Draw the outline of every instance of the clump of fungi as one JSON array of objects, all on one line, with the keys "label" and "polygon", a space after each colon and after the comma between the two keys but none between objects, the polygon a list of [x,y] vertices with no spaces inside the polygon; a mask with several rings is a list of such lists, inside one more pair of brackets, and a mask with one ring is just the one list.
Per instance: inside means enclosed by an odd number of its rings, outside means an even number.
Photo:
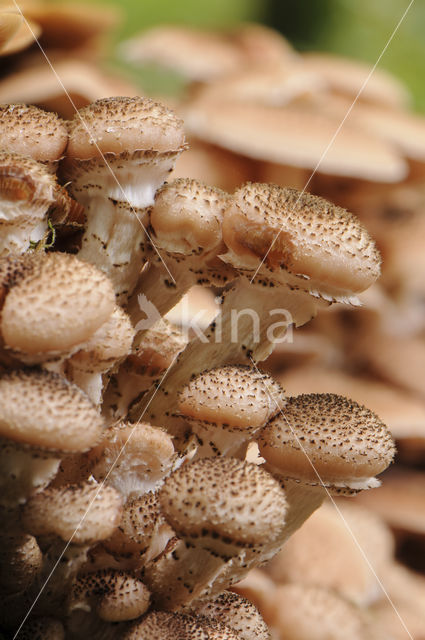
[{"label": "clump of fungi", "polygon": [[[246,577],[249,571],[271,559],[328,495],[352,495],[380,484],[375,477],[390,464],[395,450],[389,431],[375,414],[351,400],[332,394],[307,394],[287,399],[279,383],[256,367],[273,350],[273,341],[294,325],[301,326],[334,301],[356,306],[358,293],[368,288],[379,275],[380,257],[368,233],[353,215],[321,198],[271,184],[247,183],[231,195],[188,178],[165,182],[179,154],[186,148],[182,122],[167,108],[145,97],[99,99],[66,123],[25,105],[5,105],[0,132],[1,288],[0,407],[2,544],[0,623],[7,637],[80,638],[225,638],[234,639],[270,638],[269,631],[254,606],[228,589]],[[221,300],[220,313],[204,333],[187,340],[163,317],[194,283],[214,290]],[[352,638],[371,638],[369,626],[350,609]],[[141,300],[156,306],[156,323],[145,327]],[[285,310],[284,321],[276,322],[276,313]]]}]

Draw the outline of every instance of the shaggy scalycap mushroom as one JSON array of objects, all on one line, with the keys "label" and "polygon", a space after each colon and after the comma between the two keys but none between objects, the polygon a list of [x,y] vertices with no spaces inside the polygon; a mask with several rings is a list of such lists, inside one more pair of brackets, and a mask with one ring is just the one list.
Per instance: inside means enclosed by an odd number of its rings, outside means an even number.
[{"label": "shaggy scalycap mushroom", "polygon": [[7,264],[3,265],[6,275],[3,284],[8,289],[1,315],[1,332],[5,345],[18,359],[31,364],[68,355],[89,339],[108,319],[114,310],[115,298],[111,283],[106,276],[94,266],[80,260],[72,255],[61,253],[38,254],[34,252],[13,263],[15,269],[11,272]]},{"label": "shaggy scalycap mushroom", "polygon": [[125,572],[106,569],[91,573],[82,575],[75,580],[72,586],[68,608],[71,613],[76,609],[88,610],[93,609],[102,620],[113,622],[132,620],[144,614],[148,608],[150,601],[150,595],[148,590],[141,580]]},{"label": "shaggy scalycap mushroom", "polygon": [[280,385],[267,375],[247,366],[228,365],[203,372],[194,377],[180,392],[178,408],[179,412],[188,422],[199,440],[200,450],[208,455],[236,455],[239,448],[248,442],[255,432],[266,424],[285,404],[284,393]]},{"label": "shaggy scalycap mushroom", "polygon": [[258,441],[261,455],[266,459],[268,469],[283,477],[295,479],[308,484],[317,485],[324,484],[330,491],[350,494],[361,490],[379,486],[380,482],[373,476],[382,472],[392,461],[395,451],[395,446],[388,429],[377,416],[366,408],[347,398],[332,394],[304,394],[288,399],[285,409],[269,423],[261,433]]},{"label": "shaggy scalycap mushroom", "polygon": [[263,184],[249,183],[236,191],[224,215],[223,236],[229,251],[224,258],[238,268],[254,273],[263,260],[259,274],[290,284],[295,287],[329,299],[345,300],[370,286],[380,274],[380,257],[373,241],[366,230],[354,215],[322,198],[292,189]]},{"label": "shaggy scalycap mushroom", "polygon": [[65,124],[57,114],[45,111],[33,105],[19,104],[0,105],[0,140],[2,149],[28,156],[39,162],[51,165],[58,161],[64,153],[68,138],[68,132]]},{"label": "shaggy scalycap mushroom", "polygon": [[24,529],[36,536],[56,536],[67,542],[72,539],[73,544],[84,545],[108,538],[113,532],[119,523],[122,509],[122,498],[118,492],[111,487],[102,487],[92,482],[78,485],[70,485],[63,488],[48,488],[30,498],[22,508],[22,521]]},{"label": "shaggy scalycap mushroom", "polygon": [[18,370],[3,374],[0,378],[0,437],[33,447],[67,453],[80,452],[87,450],[99,441],[104,425],[102,418],[88,399],[76,386],[69,383],[59,375],[45,371],[29,370]]},{"label": "shaggy scalycap mushroom", "polygon": [[187,640],[240,640],[240,636],[238,635],[230,628],[217,622],[212,621],[205,617],[176,612],[152,611],[123,636],[124,640],[177,640],[175,638]]},{"label": "shaggy scalycap mushroom", "polygon": [[277,482],[267,473],[256,465],[229,458],[205,458],[180,467],[168,477],[160,491],[161,508],[166,518],[178,535],[196,544],[202,539],[202,546],[209,546],[214,553],[232,555],[237,549],[264,545],[279,534],[283,526],[286,507],[285,497]]},{"label": "shaggy scalycap mushroom", "polygon": [[[152,204],[155,191],[162,184],[180,152],[186,148],[182,122],[165,106],[148,98],[134,97],[117,97],[101,99],[80,110],[69,125],[69,141],[66,153],[67,159],[64,165],[65,174],[72,182],[71,189],[76,194],[86,191],[94,195],[101,192],[104,196],[119,200],[127,200],[134,206],[143,208]],[[111,173],[105,165],[102,155],[106,158],[115,175]],[[142,166],[147,171],[147,175],[143,175]]]},{"label": "shaggy scalycap mushroom", "polygon": [[6,151],[0,151],[0,227],[2,239],[0,243],[0,255],[6,255],[15,251],[20,253],[26,251],[29,247],[30,241],[39,242],[48,228],[46,218],[49,207],[54,204],[57,193],[57,185],[54,177],[44,166],[33,159],[14,152]]},{"label": "shaggy scalycap mushroom", "polygon": [[217,597],[211,600],[198,604],[194,610],[198,614],[208,617],[226,625],[234,630],[242,640],[270,640],[271,636],[267,626],[255,605],[245,598],[235,593],[229,591],[225,591]]}]

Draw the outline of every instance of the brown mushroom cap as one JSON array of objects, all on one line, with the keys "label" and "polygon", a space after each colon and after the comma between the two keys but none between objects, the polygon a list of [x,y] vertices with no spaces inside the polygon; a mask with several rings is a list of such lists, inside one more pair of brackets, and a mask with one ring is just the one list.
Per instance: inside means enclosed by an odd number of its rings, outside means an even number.
[{"label": "brown mushroom cap", "polygon": [[203,372],[194,377],[181,391],[179,395],[179,412],[187,417],[230,428],[230,430],[246,430],[250,432],[255,430],[266,424],[285,405],[283,388],[268,375],[246,366],[227,365]]},{"label": "brown mushroom cap", "polygon": [[86,396],[76,387],[58,375],[45,371],[32,371],[18,370],[0,376],[0,436],[35,447],[64,452],[75,452],[87,450],[99,440],[103,427],[103,420]]},{"label": "brown mushroom cap", "polygon": [[4,229],[3,233],[8,230],[6,225],[29,226],[35,227],[44,217],[50,205],[54,203],[57,186],[55,179],[45,167],[32,158],[13,151],[0,151],[0,224]]},{"label": "brown mushroom cap", "polygon": [[160,503],[164,515],[178,535],[193,540],[211,538],[210,544],[220,548],[219,537],[225,545],[230,544],[237,547],[246,547],[266,544],[277,537],[283,528],[286,505],[285,496],[278,482],[256,465],[231,458],[204,458],[180,467],[169,476],[160,490]]},{"label": "brown mushroom cap", "polygon": [[33,105],[17,104],[0,105],[0,138],[2,148],[6,151],[13,151],[32,158],[37,161],[42,162],[58,160],[63,154],[68,140],[68,133],[64,122],[54,113],[45,111]]},{"label": "brown mushroom cap", "polygon": [[65,636],[65,633],[63,625],[61,621],[52,618],[42,617],[29,619],[22,627],[19,631],[19,640],[64,640]]},{"label": "brown mushroom cap", "polygon": [[97,329],[110,317],[115,305],[115,296],[109,279],[95,267],[71,255],[63,253],[52,253],[48,254],[34,254],[26,259],[33,270],[22,273],[22,277],[15,281],[6,298],[1,317],[1,331],[7,347],[23,354],[34,356],[45,353],[62,354],[73,349],[79,344],[88,340]]},{"label": "brown mushroom cap", "polygon": [[195,616],[184,613],[176,612],[152,611],[137,624],[124,636],[124,640],[206,640],[238,640],[239,636],[230,628],[208,619],[201,616]]},{"label": "brown mushroom cap", "polygon": [[392,461],[395,451],[395,447],[388,429],[376,415],[364,407],[344,397],[332,394],[304,394],[288,399],[285,409],[260,432],[259,442],[260,453],[277,473],[312,484],[321,484],[336,489],[360,490],[372,486],[379,486],[378,482],[373,476],[383,471]]},{"label": "brown mushroom cap", "polygon": [[242,640],[270,640],[270,633],[257,608],[247,599],[235,593],[229,591],[225,591],[214,599],[198,605],[195,609],[196,613],[206,616],[226,625],[234,630]]},{"label": "brown mushroom cap", "polygon": [[300,288],[325,295],[347,297],[370,286],[380,274],[380,257],[373,241],[366,230],[354,215],[322,198],[292,189],[264,184],[248,183],[236,191],[224,215],[223,228],[223,238],[230,251],[223,258],[235,266],[254,273],[264,259],[260,273],[267,273],[273,278],[289,281]]},{"label": "brown mushroom cap", "polygon": [[79,485],[69,485],[63,488],[48,488],[30,498],[22,508],[22,522],[25,529],[36,536],[55,535],[67,542],[71,540],[75,544],[90,544],[108,538],[119,524],[122,508],[122,499],[119,493],[111,487],[105,487],[92,483],[87,483]]},{"label": "brown mushroom cap", "polygon": [[224,192],[216,188],[208,186],[194,179],[182,178],[164,186],[156,193],[155,202],[150,214],[150,221],[154,231],[156,240],[159,246],[168,251],[189,255],[203,251],[216,249],[222,243],[221,226],[224,208],[229,196]]},{"label": "brown mushroom cap", "polygon": [[147,588],[140,579],[120,571],[106,569],[78,577],[72,587],[69,606],[71,610],[81,608],[94,607],[98,616],[103,620],[113,622],[132,620],[144,614],[149,606],[150,594]]},{"label": "brown mushroom cap", "polygon": [[82,109],[74,117],[69,126],[69,143],[67,149],[67,157],[87,160],[108,153],[119,154],[123,152],[130,153],[141,150],[155,152],[179,151],[184,145],[184,134],[181,121],[168,109],[163,105],[148,98],[139,98],[116,97],[101,99]]}]

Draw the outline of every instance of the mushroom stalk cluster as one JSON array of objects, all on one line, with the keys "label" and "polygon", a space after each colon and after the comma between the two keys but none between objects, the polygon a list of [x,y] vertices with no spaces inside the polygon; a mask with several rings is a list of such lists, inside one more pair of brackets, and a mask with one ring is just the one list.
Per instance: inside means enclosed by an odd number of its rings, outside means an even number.
[{"label": "mushroom stalk cluster", "polygon": [[[0,124],[0,250],[0,478],[3,521],[1,563],[11,580],[0,580],[0,624],[9,634],[22,626],[21,637],[118,638],[269,638],[268,630],[253,606],[226,590],[273,556],[329,494],[351,495],[379,484],[375,478],[391,461],[395,451],[389,432],[376,415],[352,401],[328,393],[287,398],[279,383],[256,367],[272,350],[274,342],[333,302],[357,303],[356,295],[372,284],[379,274],[379,256],[367,232],[351,214],[320,198],[270,184],[245,184],[232,195],[187,178],[165,183],[176,159],[186,146],[181,121],[164,106],[145,98],[107,98],[84,108],[67,124],[24,105],[2,107],[6,125]],[[164,317],[194,284],[210,288],[221,297],[220,313],[203,335],[185,336]],[[53,123],[60,133],[50,145],[31,128],[31,112],[37,122]],[[49,219],[59,238],[59,246],[43,236]],[[13,123],[27,132],[21,139],[9,133]],[[25,142],[35,135],[34,147]]]}]

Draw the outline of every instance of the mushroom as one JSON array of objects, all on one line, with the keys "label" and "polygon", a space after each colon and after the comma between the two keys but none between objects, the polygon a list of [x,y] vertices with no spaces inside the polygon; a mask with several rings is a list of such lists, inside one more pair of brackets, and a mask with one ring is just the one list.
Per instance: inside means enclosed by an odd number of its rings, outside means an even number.
[{"label": "mushroom", "polygon": [[[137,286],[129,303],[129,313],[135,325],[144,315],[139,303],[139,294],[143,294],[149,302],[153,303],[161,316],[173,308],[191,286],[196,284],[211,285],[222,287],[230,280],[236,276],[232,269],[223,264],[218,255],[225,250],[222,237],[222,225],[224,210],[228,203],[229,195],[218,189],[208,186],[193,179],[179,179],[160,188],[155,197],[155,201],[150,211],[150,225],[153,231],[153,240],[163,255],[167,266],[167,272],[161,264],[151,266],[147,271],[142,273]],[[174,278],[174,283],[170,278],[169,270]]]},{"label": "mushroom", "polygon": [[[169,543],[162,555],[145,567],[145,580],[153,595],[154,602],[162,608],[176,609],[206,596],[210,597],[217,594],[248,571],[248,566],[260,561],[267,546],[281,534],[284,527],[286,507],[285,495],[278,482],[256,465],[231,458],[201,458],[177,469],[166,480],[159,493],[162,513],[179,538]],[[221,580],[216,579],[223,573]]]},{"label": "mushroom", "polygon": [[135,286],[138,275],[143,265],[146,239],[147,207],[152,206],[155,193],[165,180],[179,154],[185,149],[184,135],[181,121],[166,107],[147,98],[131,98],[120,97],[99,100],[79,111],[69,125],[69,141],[65,159],[62,164],[63,175],[70,183],[69,188],[74,197],[86,207],[87,225],[79,255],[83,259],[95,262],[112,278],[120,302],[125,300]]},{"label": "mushroom", "polygon": [[346,504],[339,501],[336,506],[326,502],[310,516],[302,526],[285,544],[281,550],[264,568],[277,584],[292,583],[317,586],[331,590],[346,598],[357,606],[367,607],[382,597],[381,581],[385,585],[384,577],[387,566],[391,563],[394,550],[394,540],[389,530],[380,519],[356,504]]},{"label": "mushroom", "polygon": [[22,523],[25,530],[36,536],[56,536],[67,542],[71,541],[76,545],[89,545],[109,537],[113,532],[119,523],[122,509],[122,497],[114,488],[87,482],[80,485],[71,485],[61,488],[47,488],[43,491],[29,498],[22,508]]},{"label": "mushroom", "polygon": [[283,389],[267,375],[246,366],[233,366],[229,365],[205,371],[193,378],[179,393],[178,412],[190,426],[198,441],[197,455],[204,457],[219,455],[224,455],[245,458],[247,445],[257,431],[263,427],[278,412],[283,408],[285,403]]},{"label": "mushroom", "polygon": [[0,378],[0,405],[1,409],[0,426],[2,469],[1,477],[2,489],[2,504],[11,506],[22,502],[33,492],[44,487],[55,476],[61,458],[73,452],[84,452],[99,441],[103,428],[103,420],[85,395],[75,386],[56,374],[43,371],[31,371],[19,370],[3,374]]},{"label": "mushroom", "polygon": [[46,167],[31,158],[23,156],[18,153],[6,151],[0,151],[0,230],[1,228],[0,257],[15,252],[22,253],[29,248],[31,242],[36,243],[42,239],[47,230],[47,214],[50,207],[55,203],[58,188],[55,179]]},{"label": "mushroom", "polygon": [[156,489],[170,473],[177,462],[177,458],[171,437],[162,429],[146,424],[137,424],[133,425],[124,423],[111,427],[104,432],[102,442],[97,446],[92,448],[88,455],[88,459],[91,463],[91,473],[96,480],[115,488],[126,499],[135,498],[143,494]]},{"label": "mushroom", "polygon": [[229,591],[226,591],[215,598],[204,603],[199,603],[194,610],[196,614],[205,616],[218,621],[233,629],[242,640],[270,640],[271,637],[268,628],[255,605],[243,597]]},{"label": "mushroom", "polygon": [[110,570],[102,570],[96,572],[81,575],[74,580],[68,602],[68,614],[71,618],[70,623],[71,629],[73,625],[73,619],[74,613],[82,610],[86,612],[94,611],[98,617],[107,622],[120,622],[137,618],[146,612],[150,603],[150,595],[148,590],[141,580],[128,573]]},{"label": "mushroom", "polygon": [[288,399],[284,409],[261,431],[258,439],[260,454],[266,459],[266,468],[283,479],[285,478],[311,486],[323,487],[330,493],[352,495],[362,490],[379,486],[380,482],[374,476],[382,472],[391,462],[395,453],[395,447],[388,429],[378,417],[366,408],[344,397],[331,394],[302,394]]},{"label": "mushroom", "polygon": [[123,636],[123,640],[175,640],[176,638],[188,640],[240,640],[240,636],[235,633],[231,628],[201,616],[196,616],[178,612],[158,611],[152,611],[139,622],[137,623]]},{"label": "mushroom", "polygon": [[[274,341],[285,338],[288,327],[301,325],[314,317],[318,304],[340,301],[358,304],[356,294],[370,286],[379,275],[380,257],[370,236],[361,224],[352,214],[320,198],[304,193],[271,185],[249,183],[235,192],[224,213],[223,237],[229,251],[220,257],[238,269],[240,275],[236,283],[225,292],[222,312],[202,337],[192,340],[167,375],[165,382],[154,397],[148,397],[151,419],[169,427],[164,410],[164,394],[169,414],[175,411],[178,391],[191,377],[204,369],[206,361],[212,367],[227,364],[264,360],[272,349]],[[133,408],[131,416],[135,418],[148,405],[144,397],[141,403]]]},{"label": "mushroom", "polygon": [[10,532],[7,532],[7,524],[3,522],[3,529],[0,539],[0,565],[1,569],[0,574],[0,593],[4,597],[23,592],[30,586],[37,577],[42,567],[42,553],[35,537],[24,533],[19,534]]},{"label": "mushroom", "polygon": [[68,133],[64,121],[52,112],[47,112],[33,105],[19,104],[2,104],[0,108],[0,137],[2,150],[17,153],[31,158],[43,164],[54,173],[60,159],[64,154],[68,139]]},{"label": "mushroom", "polygon": [[22,16],[16,13],[16,5],[12,4],[9,9],[15,10],[13,13],[4,10],[0,13],[2,40],[0,47],[0,57],[9,56],[28,48],[33,44],[35,39],[39,37],[41,33],[41,28],[37,23],[31,20],[22,20]]},{"label": "mushroom", "polygon": [[32,364],[68,357],[83,346],[104,323],[109,320],[114,309],[115,301],[112,285],[106,276],[92,265],[82,261],[71,255],[59,253],[34,253],[15,259],[11,258],[2,264],[5,274],[3,281],[6,293],[1,316],[1,333],[7,355],[12,356],[25,363]]},{"label": "mushroom", "polygon": [[365,622],[359,610],[351,604],[333,592],[318,588],[295,584],[281,585],[276,590],[273,606],[270,610],[270,617],[268,621],[271,627],[276,630],[278,640],[340,640],[342,628],[345,639],[349,640],[366,640],[370,638]]}]

